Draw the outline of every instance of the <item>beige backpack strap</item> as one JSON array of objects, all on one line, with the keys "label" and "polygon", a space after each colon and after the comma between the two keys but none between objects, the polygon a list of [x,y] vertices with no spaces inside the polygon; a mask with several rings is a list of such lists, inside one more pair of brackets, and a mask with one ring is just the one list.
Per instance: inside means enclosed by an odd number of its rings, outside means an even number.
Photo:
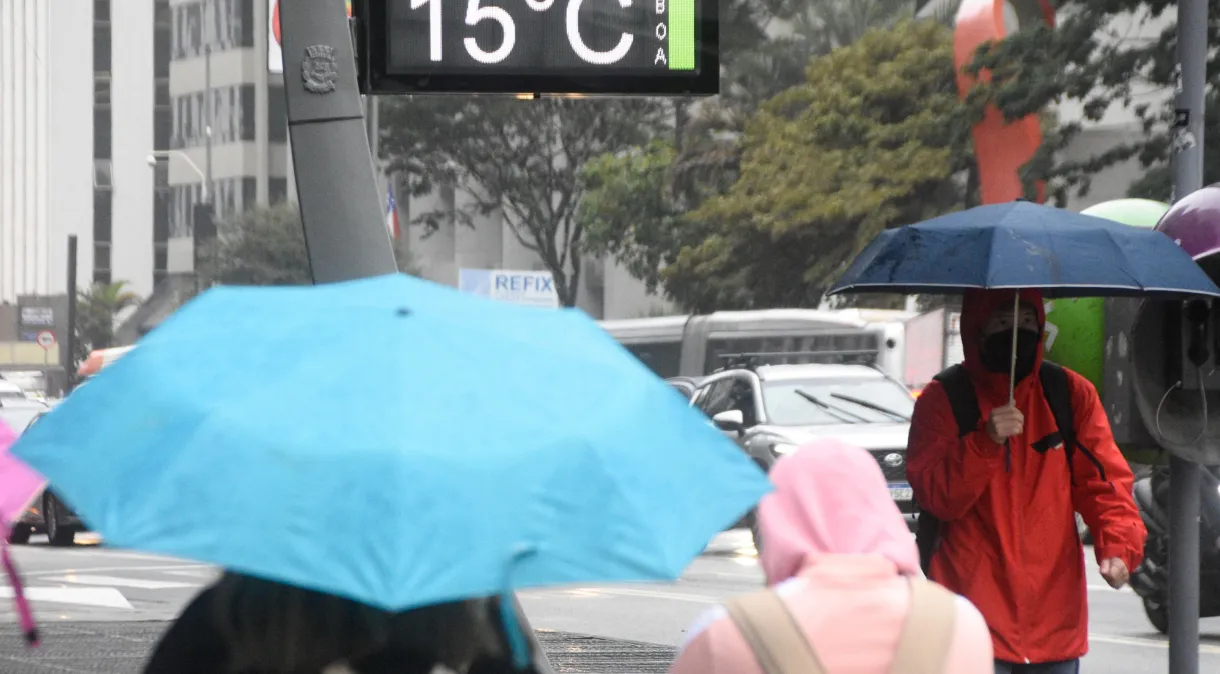
[{"label": "beige backpack strap", "polygon": [[910,578],[912,599],[905,626],[899,640],[892,669],[892,674],[944,674],[954,633],[957,596],[950,591],[932,582],[920,579]]},{"label": "beige backpack strap", "polygon": [[827,674],[825,669],[799,626],[781,598],[772,591],[762,591],[740,597],[728,603],[726,608],[730,617],[752,650],[764,674]]}]

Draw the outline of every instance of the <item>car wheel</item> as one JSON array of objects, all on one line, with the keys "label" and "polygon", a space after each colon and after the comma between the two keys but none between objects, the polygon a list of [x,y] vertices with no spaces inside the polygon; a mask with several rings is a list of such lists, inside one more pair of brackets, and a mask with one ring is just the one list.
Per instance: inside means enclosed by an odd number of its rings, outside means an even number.
[{"label": "car wheel", "polygon": [[9,544],[27,544],[32,534],[33,526],[26,524],[14,524],[11,529],[8,539]]},{"label": "car wheel", "polygon": [[1167,634],[1169,626],[1168,621],[1167,605],[1155,602],[1145,598],[1143,601],[1143,605],[1146,615],[1153,626],[1160,634]]},{"label": "car wheel", "polygon": [[60,525],[58,521],[59,517],[60,503],[53,494],[48,493],[44,499],[44,517],[46,524],[46,533],[52,546],[61,547],[71,546],[74,542],[75,534],[74,530]]}]

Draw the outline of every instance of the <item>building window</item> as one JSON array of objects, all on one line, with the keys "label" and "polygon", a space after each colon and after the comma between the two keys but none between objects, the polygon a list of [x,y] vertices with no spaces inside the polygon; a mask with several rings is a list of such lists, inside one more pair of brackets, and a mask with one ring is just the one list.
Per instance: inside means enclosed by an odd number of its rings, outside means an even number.
[{"label": "building window", "polygon": [[172,123],[172,114],[169,106],[156,106],[154,109],[154,148],[166,148],[170,146],[173,128]]},{"label": "building window", "polygon": [[112,231],[112,192],[99,190],[94,192],[93,225],[94,252],[93,273],[94,282],[109,283],[111,266],[110,246]]},{"label": "building window", "polygon": [[94,107],[94,151],[93,155],[95,159],[112,159],[111,124],[111,109],[107,107]]},{"label": "building window", "polygon": [[104,242],[109,243],[112,239],[112,191],[94,191],[93,234],[94,242]]},{"label": "building window", "polygon": [[270,86],[268,90],[268,115],[267,124],[269,141],[273,143],[287,143],[287,117],[285,89],[281,86]]},{"label": "building window", "polygon": [[107,23],[95,23],[93,34],[93,72],[98,73],[109,73],[111,69],[111,25]]},{"label": "building window", "polygon": [[105,270],[109,271],[111,268],[111,244],[108,242],[94,242],[94,270]]},{"label": "building window", "polygon": [[253,208],[257,203],[257,179],[248,177],[241,180],[242,202],[239,206],[239,211],[244,211]]},{"label": "building window", "polygon": [[158,161],[153,168],[154,178],[154,188],[159,192],[169,188],[169,161]]},{"label": "building window", "polygon": [[172,131],[171,146],[175,149],[190,147],[200,147],[206,144],[206,131],[209,119],[209,106],[212,131],[212,142],[217,145],[239,142],[253,142],[255,138],[256,117],[254,112],[255,92],[254,84],[214,88],[211,93],[210,107],[205,101],[205,92],[195,92],[174,98],[171,113],[171,123]]},{"label": "building window", "polygon": [[255,107],[255,90],[253,85],[246,84],[240,87],[239,101],[240,111],[240,139],[245,142],[251,142],[255,140],[255,128],[256,124]]},{"label": "building window", "polygon": [[269,178],[269,202],[273,204],[279,203],[287,200],[288,194],[288,182],[286,178],[273,178]]},{"label": "building window", "polygon": [[111,80],[108,74],[95,75],[94,82],[94,106],[109,106],[111,102]]},{"label": "building window", "polygon": [[109,21],[111,16],[110,0],[94,0],[94,6],[93,15],[95,21]]},{"label": "building window", "polygon": [[156,26],[154,30],[154,77],[161,78],[168,78],[169,76],[171,57],[171,30],[169,26]]},{"label": "building window", "polygon": [[254,47],[255,39],[254,0],[235,0],[236,10],[240,16],[240,24],[238,29],[237,44],[244,48],[250,48]]},{"label": "building window", "polygon": [[[170,236],[174,238],[189,236],[191,232],[192,220],[192,211],[194,204],[201,202],[202,191],[200,183],[184,185],[175,185],[170,188]],[[219,180],[214,182],[218,189],[225,181]]]},{"label": "building window", "polygon": [[204,55],[206,46],[210,43],[213,53],[240,48],[253,48],[255,40],[254,0],[199,0],[173,6],[171,52],[174,60],[196,58]]},{"label": "building window", "polygon": [[114,186],[113,179],[113,168],[111,159],[95,159],[93,163],[94,165],[94,177],[93,181],[95,190],[104,191],[108,191],[113,190]]},{"label": "building window", "polygon": [[158,189],[155,197],[154,206],[154,227],[153,236],[154,244],[160,244],[168,241],[170,230],[170,205],[171,197],[169,189]]}]

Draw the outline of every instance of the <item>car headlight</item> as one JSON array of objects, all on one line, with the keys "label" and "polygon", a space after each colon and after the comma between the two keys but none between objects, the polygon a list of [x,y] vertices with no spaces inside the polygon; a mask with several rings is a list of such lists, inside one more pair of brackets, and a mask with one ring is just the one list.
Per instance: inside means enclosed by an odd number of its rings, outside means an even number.
[{"label": "car headlight", "polygon": [[787,455],[797,450],[800,446],[790,443],[779,442],[773,444],[771,448],[774,453],[778,455]]}]

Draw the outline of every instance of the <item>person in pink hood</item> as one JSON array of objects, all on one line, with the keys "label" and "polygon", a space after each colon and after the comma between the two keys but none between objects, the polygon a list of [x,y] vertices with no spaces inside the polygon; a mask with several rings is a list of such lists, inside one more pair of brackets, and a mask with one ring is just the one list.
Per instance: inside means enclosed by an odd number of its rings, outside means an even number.
[{"label": "person in pink hood", "polygon": [[[778,461],[769,473],[776,489],[759,503],[758,516],[763,543],[760,561],[768,583],[786,608],[826,673],[833,674],[890,674],[912,599],[912,580],[923,581],[916,544],[890,494],[878,464],[866,451],[837,441],[817,441]],[[674,674],[760,674],[764,671],[746,639],[722,605],[701,616],[688,633],[686,643],[670,671]],[[946,674],[992,674],[994,667],[990,633],[981,615],[966,599],[950,595],[946,602],[954,607],[950,635],[934,635],[947,644],[943,660]]]}]

